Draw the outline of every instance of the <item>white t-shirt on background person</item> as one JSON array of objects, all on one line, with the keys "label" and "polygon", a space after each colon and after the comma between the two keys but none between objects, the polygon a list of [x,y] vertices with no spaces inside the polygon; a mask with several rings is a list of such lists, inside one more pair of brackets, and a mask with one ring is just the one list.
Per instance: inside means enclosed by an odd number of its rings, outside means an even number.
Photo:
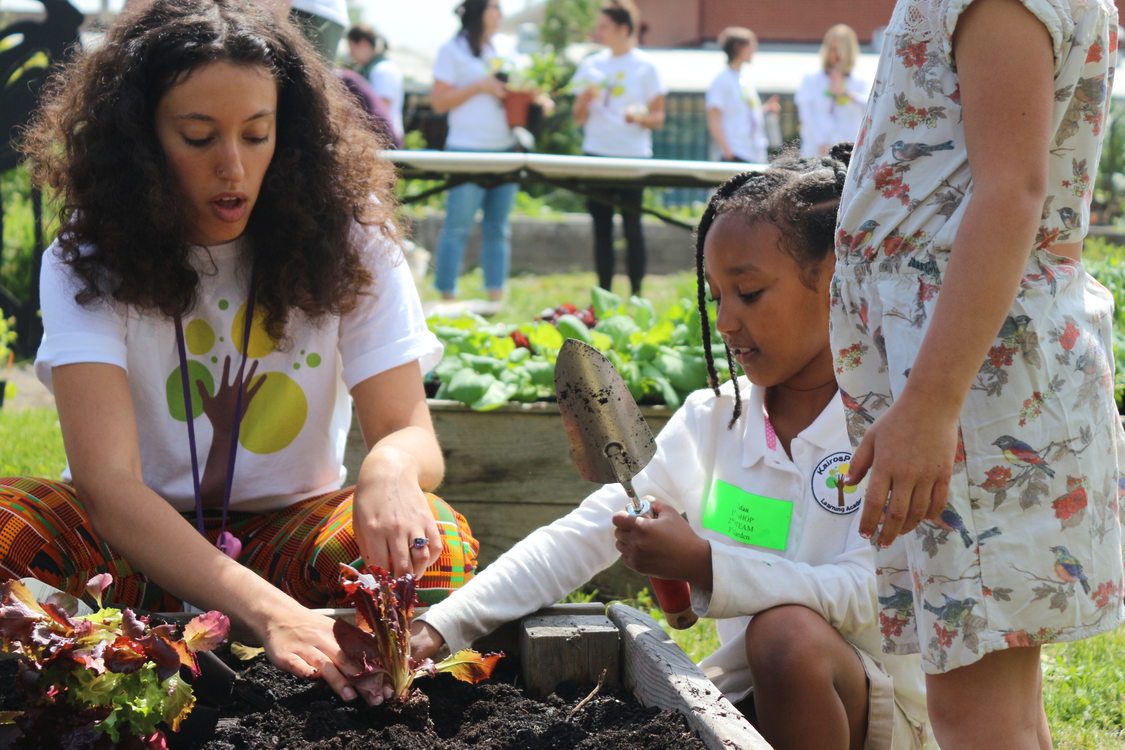
[{"label": "white t-shirt on background person", "polygon": [[578,90],[591,86],[598,87],[598,93],[590,103],[588,117],[584,127],[583,151],[599,156],[647,158],[652,156],[652,131],[638,124],[626,122],[625,115],[629,107],[646,108],[652,100],[666,93],[666,88],[651,57],[643,51],[635,48],[622,55],[615,56],[606,48],[584,59],[575,74],[574,81]]},{"label": "white t-shirt on background person", "polygon": [[721,126],[729,148],[738,159],[746,162],[763,163],[767,161],[768,140],[765,132],[764,113],[758,92],[749,75],[748,66],[743,65],[739,71],[727,67],[715,77],[706,95],[705,105],[708,110],[717,109],[721,111]]},{"label": "white t-shirt on background person", "polygon": [[[448,133],[446,140],[446,149],[457,149],[502,151],[512,149],[516,143],[508,124],[503,102],[490,94],[478,93],[447,113]],[[493,75],[506,64],[511,65],[516,63],[516,51],[514,41],[506,35],[494,34],[488,42],[482,45],[481,57],[474,56],[465,35],[459,34],[442,45],[438,52],[432,78],[458,88],[471,84],[488,75]]]}]

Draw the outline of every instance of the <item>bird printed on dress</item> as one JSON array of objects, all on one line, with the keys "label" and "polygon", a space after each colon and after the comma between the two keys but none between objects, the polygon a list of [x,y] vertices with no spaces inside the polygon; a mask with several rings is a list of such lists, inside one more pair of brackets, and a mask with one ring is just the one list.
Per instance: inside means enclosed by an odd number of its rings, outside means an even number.
[{"label": "bird printed on dress", "polygon": [[915,603],[913,591],[891,584],[893,591],[890,595],[878,597],[878,601],[884,608],[894,610],[897,615],[907,618],[913,615]]},{"label": "bird printed on dress", "polygon": [[873,422],[874,418],[860,402],[841,390],[840,393],[842,402],[849,415],[853,415],[869,423]]},{"label": "bird printed on dress", "polygon": [[1080,218],[1077,212],[1072,207],[1063,207],[1056,210],[1064,226],[1068,229],[1073,229],[1077,228],[1080,222]]},{"label": "bird printed on dress", "polygon": [[1007,316],[997,336],[1007,344],[1012,345],[1019,344],[1022,340],[1031,321],[1031,317],[1022,314],[1014,316]]},{"label": "bird printed on dress", "polygon": [[954,145],[952,140],[937,144],[927,144],[919,142],[906,142],[899,140],[891,145],[892,154],[898,162],[912,161],[918,158],[931,155],[934,151],[953,150]]},{"label": "bird printed on dress", "polygon": [[974,598],[968,597],[962,600],[955,600],[943,593],[944,602],[942,606],[936,607],[927,602],[923,601],[924,608],[935,615],[950,628],[957,627],[970,613],[973,606],[977,603]]},{"label": "bird printed on dress", "polygon": [[1050,477],[1054,477],[1055,473],[1041,456],[1029,445],[1009,435],[1003,435],[991,443],[999,448],[1007,461],[1017,466],[1024,467],[1033,467],[1042,471]]},{"label": "bird printed on dress", "polygon": [[955,531],[959,533],[966,548],[971,547],[973,542],[971,536],[967,530],[961,517],[957,512],[946,506],[942,511],[939,517],[933,520],[934,524],[943,529],[950,532]]},{"label": "bird printed on dress", "polygon": [[854,252],[868,240],[872,232],[879,226],[878,222],[872,219],[868,219],[859,226],[856,233],[851,239],[848,250]]},{"label": "bird printed on dress", "polygon": [[1050,550],[1055,553],[1055,565],[1054,569],[1059,578],[1070,583],[1080,583],[1085,593],[1089,594],[1091,590],[1090,585],[1079,561],[1070,552],[1066,546],[1052,546]]},{"label": "bird printed on dress", "polygon": [[1093,105],[1100,105],[1105,101],[1107,94],[1107,90],[1104,74],[1098,76],[1086,78],[1080,78],[1077,83],[1074,90],[1073,97],[1084,104]]}]

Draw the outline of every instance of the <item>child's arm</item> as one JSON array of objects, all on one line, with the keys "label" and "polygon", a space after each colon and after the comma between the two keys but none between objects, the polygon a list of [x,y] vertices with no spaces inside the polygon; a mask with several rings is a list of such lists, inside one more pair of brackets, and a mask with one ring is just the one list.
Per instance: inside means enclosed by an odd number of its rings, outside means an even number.
[{"label": "child's arm", "polygon": [[[527,536],[442,602],[434,606],[421,618],[434,633],[420,626],[416,630],[424,632],[415,646],[415,655],[420,658],[431,656],[446,642],[454,652],[501,625],[558,600],[619,559],[615,545],[613,517],[629,503],[622,486],[610,483],[588,496],[574,511]],[[707,451],[701,448],[697,436],[705,434],[696,423],[694,412],[699,404],[713,401],[710,392],[691,395],[657,436],[658,450],[646,468],[632,480],[638,492],[672,498],[696,497],[702,490],[703,470],[697,459]]]},{"label": "child's arm", "polygon": [[722,124],[723,111],[720,107],[716,106],[707,108],[707,122],[709,133],[721,155],[724,159],[732,159],[734,155],[730,148],[725,135]]},{"label": "child's arm", "polygon": [[430,657],[445,643],[454,651],[467,647],[476,639],[500,626],[557,601],[618,559],[613,540],[612,515],[627,503],[625,492],[619,485],[607,485],[590,495],[572,512],[533,532],[481,571],[463,587],[452,592],[448,598],[432,607],[418,619],[436,632],[428,632],[413,645],[416,658]]},{"label": "child's arm", "polygon": [[1054,92],[1052,44],[1044,25],[1015,0],[978,0],[961,15],[954,38],[967,151],[973,177],[972,193],[956,237],[937,304],[904,390],[890,409],[871,426],[855,453],[851,468],[852,484],[870,470],[860,530],[870,537],[882,520],[879,543],[888,544],[898,535],[912,530],[922,519],[935,517],[945,505],[956,445],[958,416],[970,386],[1013,301],[1034,239],[1045,197]]}]

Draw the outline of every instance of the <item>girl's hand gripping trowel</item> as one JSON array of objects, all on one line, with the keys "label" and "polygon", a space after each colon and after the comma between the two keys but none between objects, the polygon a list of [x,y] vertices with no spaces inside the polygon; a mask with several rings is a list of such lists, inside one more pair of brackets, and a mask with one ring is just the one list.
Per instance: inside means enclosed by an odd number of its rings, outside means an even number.
[{"label": "girl's hand gripping trowel", "polygon": [[[619,482],[625,490],[630,502],[627,511],[634,516],[652,515],[650,504],[636,495],[630,480],[649,462],[656,450],[655,440],[636,403],[613,364],[595,348],[575,339],[567,339],[558,355],[555,371],[555,385],[559,408],[571,448],[572,456],[582,477],[592,482],[605,483]],[[690,627],[698,619],[691,607],[689,585],[683,581],[649,578],[654,593],[671,626],[678,629]]]}]

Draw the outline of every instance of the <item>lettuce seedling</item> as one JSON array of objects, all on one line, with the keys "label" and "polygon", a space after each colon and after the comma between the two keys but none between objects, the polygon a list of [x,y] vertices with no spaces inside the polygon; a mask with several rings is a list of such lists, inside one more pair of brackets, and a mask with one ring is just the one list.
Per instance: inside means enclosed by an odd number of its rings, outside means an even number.
[{"label": "lettuce seedling", "polygon": [[393,688],[392,700],[403,702],[407,700],[415,678],[445,672],[465,682],[476,683],[490,676],[502,653],[481,654],[470,649],[461,650],[436,665],[431,659],[415,660],[411,655],[410,640],[414,606],[418,604],[415,579],[410,573],[397,579],[377,566],[369,566],[370,575],[341,563],[341,583],[345,592],[345,602],[353,604],[356,610],[356,626],[339,619],[334,626],[334,634],[342,650],[356,663],[361,665],[361,673],[352,677],[380,679]]},{"label": "lettuce seedling", "polygon": [[60,592],[39,603],[20,580],[0,582],[0,650],[20,658],[18,682],[27,695],[24,711],[0,716],[0,721],[17,724],[27,742],[44,737],[61,747],[87,747],[108,741],[152,748],[166,748],[164,733],[156,727],[163,721],[176,732],[196,702],[190,685],[179,677],[181,665],[199,675],[197,653],[214,649],[228,636],[229,618],[214,610],[191,619],[178,639],[176,625],[151,625],[148,617],[102,605],[102,595],[113,579],[107,573],[92,578],[86,588],[100,608],[91,615],[77,616],[77,600]]}]

